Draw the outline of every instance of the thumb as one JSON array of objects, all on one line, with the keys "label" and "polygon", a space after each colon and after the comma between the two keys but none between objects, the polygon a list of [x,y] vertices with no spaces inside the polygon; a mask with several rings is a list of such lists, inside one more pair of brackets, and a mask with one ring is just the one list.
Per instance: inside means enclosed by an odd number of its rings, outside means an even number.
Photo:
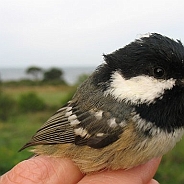
[{"label": "thumb", "polygon": [[41,183],[48,184],[52,183],[57,184],[65,183],[63,184],[70,184],[77,183],[83,176],[78,167],[74,165],[74,164],[71,160],[67,159],[59,158],[53,158],[45,156],[38,156],[25,161],[21,162],[18,164],[11,170],[5,174],[0,177],[0,184],[13,184],[17,183],[22,184],[36,184]]}]

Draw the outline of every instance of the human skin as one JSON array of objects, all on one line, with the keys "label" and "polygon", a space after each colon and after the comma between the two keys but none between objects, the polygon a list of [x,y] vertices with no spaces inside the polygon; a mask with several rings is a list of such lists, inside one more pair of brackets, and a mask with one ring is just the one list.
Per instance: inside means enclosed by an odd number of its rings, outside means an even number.
[{"label": "human skin", "polygon": [[77,166],[70,159],[62,158],[56,158],[45,156],[38,156],[21,162],[9,171],[0,177],[0,184],[51,184],[49,183],[56,184],[110,184],[114,183],[119,184],[159,184],[156,180],[152,179],[159,165],[161,158],[151,160],[147,163],[131,169],[129,170],[105,171],[87,175],[82,174]]}]

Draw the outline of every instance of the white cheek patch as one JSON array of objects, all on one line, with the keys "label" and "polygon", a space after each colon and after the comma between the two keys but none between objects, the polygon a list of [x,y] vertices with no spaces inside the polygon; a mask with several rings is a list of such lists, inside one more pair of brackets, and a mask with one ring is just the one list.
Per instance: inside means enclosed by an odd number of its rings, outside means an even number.
[{"label": "white cheek patch", "polygon": [[165,90],[172,89],[175,84],[176,79],[160,80],[153,78],[155,77],[145,76],[137,76],[126,80],[117,70],[113,75],[112,73],[110,87],[105,91],[105,95],[111,95],[115,98],[120,101],[130,102],[133,104],[139,104],[146,103],[148,104],[153,103],[156,98],[162,98],[162,94],[163,95]]},{"label": "white cheek patch", "polygon": [[137,36],[140,41],[142,38],[148,38],[153,34],[151,33],[147,33],[145,34],[138,34]]}]

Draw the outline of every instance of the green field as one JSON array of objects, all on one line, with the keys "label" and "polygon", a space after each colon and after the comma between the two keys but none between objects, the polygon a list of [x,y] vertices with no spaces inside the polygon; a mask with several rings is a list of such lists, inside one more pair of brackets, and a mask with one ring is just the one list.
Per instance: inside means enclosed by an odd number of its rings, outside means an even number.
[{"label": "green field", "polygon": [[[71,94],[74,91],[75,87],[65,86],[32,86],[28,87],[24,86],[12,87],[8,86],[2,88],[3,92],[9,95],[16,101],[19,99],[21,95],[30,91],[35,93],[47,104],[47,108],[43,111],[37,112],[24,112],[14,113],[6,120],[0,120],[0,175],[12,168],[16,164],[22,160],[27,159],[31,154],[27,151],[17,152],[29,139],[33,134],[53,113],[69,98],[67,94]],[[180,184],[184,184],[184,139],[178,143],[176,147],[166,155],[163,158],[157,173],[155,177],[161,184],[174,184],[172,183]]]}]

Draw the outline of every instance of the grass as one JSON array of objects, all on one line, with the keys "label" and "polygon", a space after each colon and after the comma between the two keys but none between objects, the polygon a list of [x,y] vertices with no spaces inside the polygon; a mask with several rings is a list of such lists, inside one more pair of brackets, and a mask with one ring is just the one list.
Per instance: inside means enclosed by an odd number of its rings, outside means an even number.
[{"label": "grass", "polygon": [[58,85],[56,86],[16,86],[18,87],[12,86],[3,86],[2,90],[6,94],[12,97],[16,101],[18,101],[19,97],[23,94],[30,92],[34,92],[41,98],[42,98],[49,108],[45,111],[33,113],[27,113],[19,112],[12,115],[8,120],[4,121],[0,120],[0,175],[6,172],[10,169],[16,164],[22,160],[26,159],[32,155],[27,151],[17,152],[31,137],[40,126],[57,110],[66,102],[67,98],[71,98],[71,93],[77,88],[75,87]]},{"label": "grass", "polygon": [[[31,154],[27,151],[17,152],[30,138],[39,127],[60,107],[61,107],[63,102],[67,99],[69,94],[75,90],[75,87],[65,86],[28,86],[8,87],[3,87],[3,92],[12,96],[16,100],[18,100],[21,94],[26,93],[31,91],[35,93],[42,98],[46,104],[53,107],[42,112],[26,113],[26,114],[21,112],[17,114],[12,115],[7,121],[0,121],[0,175],[6,172],[19,162],[31,156]],[[175,148],[164,156],[157,172],[155,177],[160,183],[165,184],[174,184],[172,183],[183,184],[184,182],[184,139],[178,143]]]},{"label": "grass", "polygon": [[0,143],[0,174],[1,174],[7,171],[20,161],[28,158],[31,154],[28,152],[21,152],[19,153],[18,151],[30,138],[33,134],[48,117],[49,116],[46,112],[42,113],[27,114],[23,114],[13,117],[7,122],[0,122],[0,132],[1,136]]}]

